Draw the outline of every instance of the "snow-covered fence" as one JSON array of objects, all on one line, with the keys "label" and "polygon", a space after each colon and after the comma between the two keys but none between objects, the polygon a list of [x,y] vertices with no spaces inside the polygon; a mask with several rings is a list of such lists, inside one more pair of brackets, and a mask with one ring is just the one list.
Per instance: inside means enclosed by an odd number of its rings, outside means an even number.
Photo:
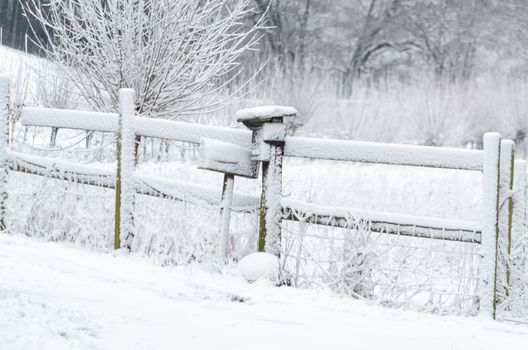
[{"label": "snow-covered fence", "polygon": [[[121,90],[120,114],[27,108],[23,110],[22,124],[27,125],[118,133],[118,171],[110,169],[72,163],[6,151],[8,167],[13,170],[46,176],[50,178],[115,189],[115,246],[131,246],[133,238],[138,239],[134,221],[135,193],[220,208],[221,217],[220,256],[226,256],[231,211],[251,212],[260,205],[258,248],[277,254],[288,250],[281,243],[282,220],[299,222],[302,227],[311,224],[348,229],[367,223],[366,231],[402,237],[432,239],[441,242],[458,242],[481,246],[480,281],[480,311],[495,317],[497,299],[508,295],[511,283],[515,283],[511,269],[525,269],[525,261],[517,253],[518,263],[499,265],[497,256],[509,262],[517,234],[525,236],[525,196],[517,193],[512,197],[512,186],[518,189],[526,188],[525,177],[520,176],[523,162],[513,163],[513,146],[511,142],[502,140],[498,134],[491,133],[484,136],[484,150],[469,150],[350,141],[287,137],[283,121],[294,114],[294,110],[286,108],[256,109],[242,111],[237,117],[253,131],[208,126],[172,121],[155,120],[134,115],[133,90]],[[483,196],[482,217],[480,221],[454,220],[368,211],[349,208],[325,206],[282,198],[282,161],[283,157],[427,167],[479,171],[483,172]],[[225,176],[223,188],[218,188],[185,183],[138,174],[135,169],[134,135],[201,144],[205,158],[201,168],[223,172]],[[233,192],[234,175],[256,178],[258,163],[262,163],[262,198]]]},{"label": "snow-covered fence", "polygon": [[[500,135],[493,133],[484,135],[484,150],[457,149],[351,141],[317,139],[286,136],[282,122],[284,118],[294,115],[294,111],[278,108],[257,108],[240,111],[237,115],[239,120],[253,131],[252,159],[263,162],[263,190],[258,249],[277,254],[284,250],[280,248],[282,219],[335,227],[350,228],[351,221],[365,220],[368,224],[368,231],[457,242],[481,244],[482,259],[480,277],[480,309],[484,313],[496,318],[498,297],[503,294],[499,285],[503,286],[507,297],[510,289],[511,275],[509,260],[511,255],[514,208],[512,193],[514,182],[514,146],[511,140],[501,140]],[[482,221],[470,221],[411,216],[316,205],[281,198],[282,156],[325,160],[358,162],[405,166],[431,167],[435,168],[479,171],[483,173]],[[524,225],[524,204],[515,209],[519,227]],[[283,216],[276,215],[279,211],[275,206],[280,198]],[[522,183],[519,187],[525,188],[525,183],[520,175]]]},{"label": "snow-covered fence", "polygon": [[[243,145],[249,147],[251,134],[246,131],[169,121],[157,120],[136,116],[132,90],[124,89],[120,92],[120,114],[37,108],[24,108],[22,121],[23,125],[117,133],[117,176],[108,171],[88,166],[78,166],[74,164],[38,157],[34,157],[13,153],[10,158],[14,158],[12,169],[37,174],[45,175],[60,179],[74,179],[84,184],[91,184],[116,189],[114,243],[116,249],[122,246],[130,248],[134,234],[134,193],[144,194],[211,206],[219,206],[222,218],[222,240],[220,256],[226,257],[229,225],[231,211],[250,211],[257,207],[257,198],[233,193],[234,175],[256,177],[257,163],[248,160],[247,164],[241,164],[228,160],[211,159],[201,167],[211,170],[222,171],[225,175],[224,184],[221,195],[217,195],[220,189],[204,186],[183,183],[147,176],[141,176],[135,173],[135,161],[136,157],[134,143],[135,135],[158,138],[166,140],[196,143],[207,143],[206,140],[221,139],[232,145],[229,151],[233,153],[233,148],[244,149]],[[58,171],[49,171],[50,166]],[[210,149],[219,146],[217,142]],[[214,168],[223,164],[224,168]]]}]

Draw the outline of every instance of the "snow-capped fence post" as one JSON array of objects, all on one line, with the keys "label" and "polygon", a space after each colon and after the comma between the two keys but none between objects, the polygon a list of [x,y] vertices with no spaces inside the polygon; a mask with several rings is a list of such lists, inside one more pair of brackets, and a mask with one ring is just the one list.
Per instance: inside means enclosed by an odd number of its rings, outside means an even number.
[{"label": "snow-capped fence post", "polygon": [[115,211],[114,244],[115,250],[123,247],[130,250],[133,237],[133,217],[135,190],[134,180],[135,162],[135,146],[134,148],[135,137],[131,123],[135,113],[135,92],[131,89],[120,89],[119,94],[119,129],[117,137],[117,163]]},{"label": "snow-capped fence post", "polygon": [[9,77],[5,76],[0,76],[0,231],[6,230],[6,225],[5,216],[6,212],[7,190],[8,171],[7,166],[8,135],[9,121]]},{"label": "snow-capped fence post", "polygon": [[499,230],[499,199],[500,177],[500,160],[501,138],[498,133],[486,133],[483,138],[484,153],[483,166],[483,188],[482,231],[481,246],[482,260],[480,276],[480,289],[479,293],[480,305],[480,313],[491,317],[495,319],[496,313],[497,269],[497,261]]},{"label": "snow-capped fence post", "polygon": [[505,287],[504,291],[506,296],[510,295],[511,273],[511,262],[510,260],[512,244],[513,199],[514,167],[514,142],[511,140],[501,140],[500,167],[500,182],[499,201],[500,205],[499,212],[500,217],[499,222],[499,242],[498,246],[499,252],[498,257],[498,263],[504,264],[504,279]]},{"label": "snow-capped fence post", "polygon": [[279,256],[281,251],[282,211],[281,203],[282,195],[282,165],[287,126],[283,123],[285,118],[295,117],[297,112],[293,107],[267,106],[242,110],[237,113],[237,120],[252,130],[252,160],[262,162],[262,188],[259,215],[258,252],[264,251]]}]

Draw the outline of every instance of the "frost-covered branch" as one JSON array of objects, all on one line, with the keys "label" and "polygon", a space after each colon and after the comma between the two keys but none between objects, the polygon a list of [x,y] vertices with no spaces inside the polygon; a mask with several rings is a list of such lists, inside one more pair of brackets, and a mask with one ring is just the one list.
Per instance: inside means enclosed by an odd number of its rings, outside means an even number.
[{"label": "frost-covered branch", "polygon": [[118,90],[124,87],[136,90],[137,112],[148,116],[170,115],[174,117],[206,108],[210,109],[226,100],[216,98],[225,85],[226,75],[237,75],[243,67],[240,57],[247,50],[253,48],[258,38],[259,22],[248,28],[242,24],[249,11],[248,0],[191,0],[187,1],[153,0],[52,0],[41,1],[30,0],[25,9],[28,16],[36,18],[45,31],[47,39],[37,43],[48,56],[61,67],[92,107],[103,111],[116,111],[118,103]]}]

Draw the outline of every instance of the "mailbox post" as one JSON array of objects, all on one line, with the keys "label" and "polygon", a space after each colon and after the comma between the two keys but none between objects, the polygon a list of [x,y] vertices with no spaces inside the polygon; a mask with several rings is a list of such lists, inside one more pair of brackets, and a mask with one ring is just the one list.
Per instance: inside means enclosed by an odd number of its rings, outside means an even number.
[{"label": "mailbox post", "polygon": [[237,113],[237,120],[253,131],[251,160],[262,162],[262,187],[259,216],[258,251],[271,253],[280,256],[282,213],[281,199],[282,195],[282,165],[286,133],[285,118],[295,117],[297,113],[295,109],[290,107],[270,106],[242,110]]},{"label": "mailbox post", "polygon": [[218,256],[220,260],[228,261],[229,245],[229,236],[231,213],[233,198],[235,175],[250,178],[258,178],[258,162],[251,161],[251,150],[242,146],[217,140],[205,138],[201,140],[200,147],[201,157],[198,164],[199,168],[224,173],[220,210],[221,221],[220,230],[220,243],[218,251]]}]

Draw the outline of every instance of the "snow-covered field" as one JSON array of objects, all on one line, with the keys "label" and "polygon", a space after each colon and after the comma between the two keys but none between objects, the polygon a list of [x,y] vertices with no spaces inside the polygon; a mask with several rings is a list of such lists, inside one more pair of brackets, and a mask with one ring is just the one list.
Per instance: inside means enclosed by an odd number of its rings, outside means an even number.
[{"label": "snow-covered field", "polygon": [[276,288],[262,281],[248,285],[232,268],[220,274],[207,272],[198,267],[164,268],[134,257],[90,252],[54,243],[45,243],[24,237],[1,234],[0,239],[0,349],[10,350],[53,349],[234,349],[441,349],[527,349],[528,331],[526,327],[473,318],[439,316],[382,308],[346,298],[338,298],[322,293],[285,287]]}]

